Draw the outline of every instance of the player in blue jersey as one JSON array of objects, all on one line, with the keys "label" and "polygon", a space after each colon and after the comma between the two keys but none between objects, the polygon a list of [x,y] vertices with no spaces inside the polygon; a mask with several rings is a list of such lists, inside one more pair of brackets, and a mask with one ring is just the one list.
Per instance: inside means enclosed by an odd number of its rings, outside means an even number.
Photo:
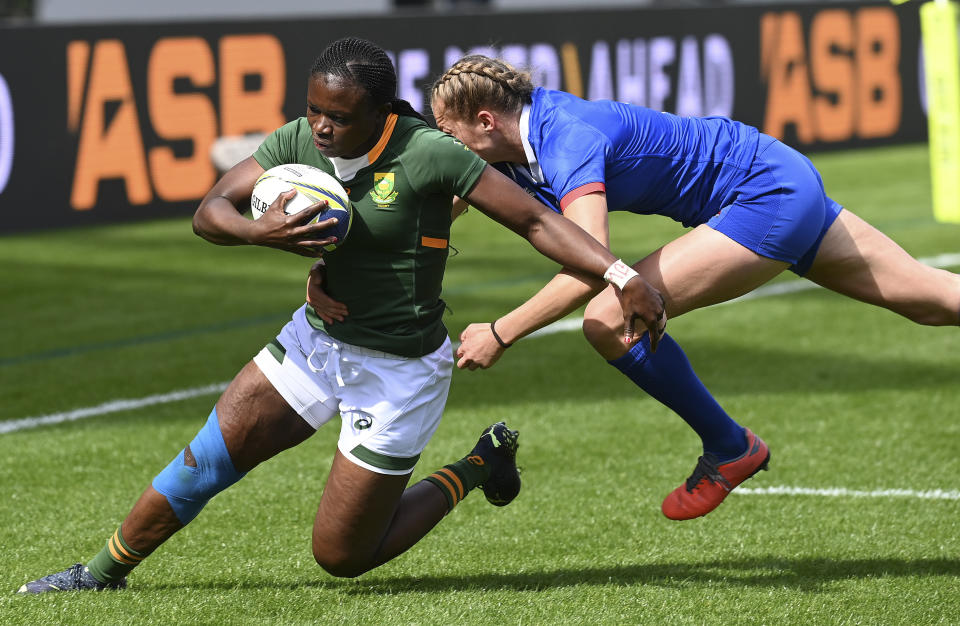
[{"label": "player in blue jersey", "polygon": [[[820,175],[805,156],[752,127],[724,118],[683,118],[642,107],[608,101],[588,102],[567,93],[534,87],[528,75],[501,61],[474,54],[454,64],[434,85],[431,102],[438,126],[514,178],[532,194],[608,245],[608,211],[666,215],[693,229],[632,266],[664,296],[668,317],[744,295],[787,269],[836,292],[894,311],[922,325],[957,325],[960,320],[960,276],[919,263],[887,237],[825,195]],[[704,453],[691,476],[665,499],[661,510],[671,519],[688,519],[707,514],[722,502],[730,490],[766,466],[770,453],[762,440],[730,418],[696,377],[680,347],[666,334],[654,353],[646,336],[632,346],[623,341],[615,292],[601,283],[565,268],[531,299],[493,323],[470,325],[461,336],[458,367],[490,367],[510,344],[588,302],[582,331],[598,353],[644,390],[679,414],[702,437]]]}]

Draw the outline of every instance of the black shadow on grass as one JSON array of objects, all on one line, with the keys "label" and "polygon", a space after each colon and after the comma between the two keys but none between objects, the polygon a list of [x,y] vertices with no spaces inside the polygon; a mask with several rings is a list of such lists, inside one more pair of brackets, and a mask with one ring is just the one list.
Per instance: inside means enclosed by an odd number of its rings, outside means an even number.
[{"label": "black shadow on grass", "polygon": [[144,592],[172,590],[201,589],[220,591],[276,589],[281,590],[316,589],[360,595],[393,595],[403,593],[441,593],[463,591],[539,591],[579,586],[638,585],[678,588],[707,584],[731,587],[784,588],[800,591],[825,591],[834,583],[843,581],[886,578],[960,576],[960,560],[944,559],[830,559],[822,558],[796,559],[771,556],[709,561],[701,563],[675,563],[558,569],[515,574],[469,573],[440,576],[358,579],[333,579],[318,571],[316,579],[275,582],[260,582],[253,580],[238,582],[219,581],[133,586],[131,590]]},{"label": "black shadow on grass", "polygon": [[785,588],[801,591],[822,591],[833,583],[846,580],[892,577],[915,577],[960,576],[960,560],[942,559],[827,559],[821,558],[793,559],[771,556],[740,559],[729,559],[697,563],[630,565],[574,569],[564,569],[518,574],[471,574],[434,577],[408,577],[380,580],[365,584],[362,579],[344,587],[348,593],[377,595],[386,594],[482,590],[535,591],[584,585],[598,586],[615,585],[646,585],[681,588],[704,584],[738,587]]}]

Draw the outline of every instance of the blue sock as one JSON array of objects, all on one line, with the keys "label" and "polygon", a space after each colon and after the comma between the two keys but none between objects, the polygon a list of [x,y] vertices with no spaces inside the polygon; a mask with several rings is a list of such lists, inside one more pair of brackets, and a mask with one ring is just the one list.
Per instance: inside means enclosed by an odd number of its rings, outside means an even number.
[{"label": "blue sock", "polygon": [[704,450],[717,456],[721,463],[739,457],[746,449],[746,440],[743,428],[728,416],[698,378],[681,348],[669,335],[664,334],[655,353],[650,352],[649,335],[645,334],[626,354],[609,362],[650,395],[682,417],[701,438]]}]

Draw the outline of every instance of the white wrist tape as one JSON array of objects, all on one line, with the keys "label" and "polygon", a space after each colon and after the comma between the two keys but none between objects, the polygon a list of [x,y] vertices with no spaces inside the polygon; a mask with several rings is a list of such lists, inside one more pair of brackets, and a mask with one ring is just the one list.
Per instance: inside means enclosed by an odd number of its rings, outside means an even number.
[{"label": "white wrist tape", "polygon": [[625,284],[633,277],[638,276],[637,272],[623,261],[619,259],[608,267],[603,277],[606,282],[611,283],[622,290]]}]

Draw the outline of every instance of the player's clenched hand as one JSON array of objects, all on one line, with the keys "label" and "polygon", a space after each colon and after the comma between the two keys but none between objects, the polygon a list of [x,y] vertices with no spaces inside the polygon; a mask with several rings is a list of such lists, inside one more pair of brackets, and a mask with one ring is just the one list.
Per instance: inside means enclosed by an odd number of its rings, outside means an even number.
[{"label": "player's clenched hand", "polygon": [[296,196],[297,191],[292,189],[278,195],[277,199],[269,206],[262,216],[251,225],[250,243],[284,250],[304,256],[313,257],[322,256],[323,246],[336,242],[336,237],[322,237],[322,231],[336,223],[336,217],[313,224],[308,223],[328,206],[326,201],[320,201],[293,215],[289,215],[284,212],[284,205]]},{"label": "player's clenched hand", "polygon": [[307,291],[306,298],[307,302],[324,322],[332,324],[336,321],[342,321],[349,314],[346,305],[331,298],[324,289],[326,282],[326,266],[319,260],[312,266],[308,276]]},{"label": "player's clenched hand", "polygon": [[460,335],[461,344],[455,353],[458,358],[457,367],[463,369],[475,370],[479,368],[484,369],[491,367],[500,357],[504,350],[492,335],[490,323],[475,323],[469,325]]},{"label": "player's clenched hand", "polygon": [[667,319],[663,297],[658,290],[648,283],[641,276],[634,276],[625,283],[622,291],[617,290],[623,310],[624,318],[624,342],[630,344],[642,337],[642,330],[638,333],[635,325],[638,319],[644,325],[649,333],[651,350],[655,352],[660,338],[664,334]]}]

